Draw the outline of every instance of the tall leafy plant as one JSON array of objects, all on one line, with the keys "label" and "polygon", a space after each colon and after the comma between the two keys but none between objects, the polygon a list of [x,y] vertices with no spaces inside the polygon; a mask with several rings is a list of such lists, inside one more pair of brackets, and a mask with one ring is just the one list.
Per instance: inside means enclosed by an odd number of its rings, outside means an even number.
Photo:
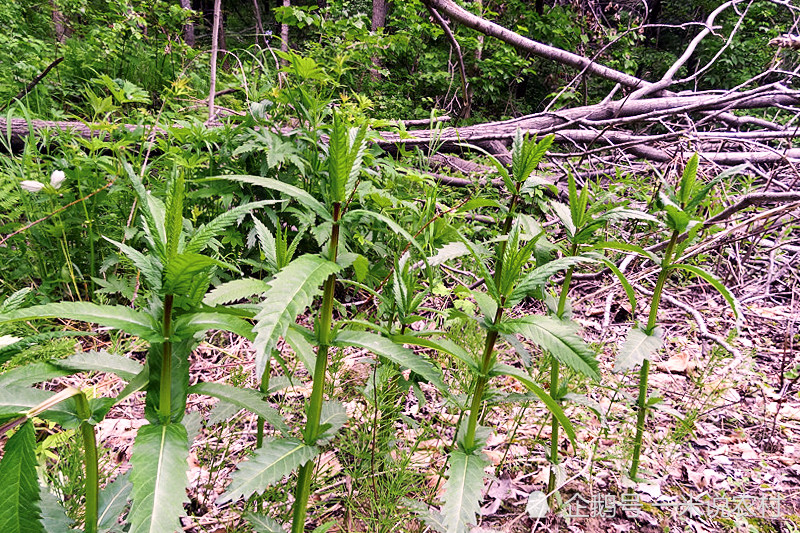
[{"label": "tall leafy plant", "polygon": [[[496,376],[510,376],[516,378],[544,403],[574,444],[575,433],[569,420],[556,400],[539,386],[525,370],[497,361],[497,344],[504,337],[516,346],[516,336],[520,335],[582,375],[598,379],[598,367],[593,350],[576,334],[576,324],[546,316],[529,315],[519,318],[507,317],[507,311],[529,296],[540,293],[553,274],[574,264],[575,258],[566,258],[550,261],[545,247],[540,242],[544,232],[527,217],[516,214],[524,192],[540,184],[539,180],[532,175],[552,141],[550,136],[537,143],[524,138],[518,131],[513,147],[511,172],[498,162],[495,163],[511,195],[499,240],[491,257],[484,257],[483,248],[462,237],[461,241],[447,246],[430,260],[433,265],[465,254],[471,256],[484,280],[486,292],[472,291],[481,313],[481,317],[464,316],[478,323],[486,331],[481,354],[470,355],[463,349],[450,352],[465,362],[474,378],[467,402],[469,413],[466,423],[460,428],[455,449],[450,453],[443,507],[437,521],[449,533],[465,532],[469,524],[474,523],[480,500],[485,462],[480,454],[486,440],[478,422],[487,402],[489,382]],[[535,268],[528,268],[533,261]]]},{"label": "tall leafy plant", "polygon": [[[124,331],[150,343],[145,367],[131,369],[128,359],[103,353],[80,354],[41,371],[38,367],[20,369],[33,374],[10,388],[15,392],[0,402],[0,414],[24,413],[39,403],[39,393],[21,387],[25,384],[63,374],[63,367],[73,371],[98,370],[116,373],[131,383],[118,398],[78,403],[76,419],[81,423],[93,424],[102,419],[115,402],[138,389],[145,389],[145,417],[149,423],[140,428],[134,443],[131,461],[132,504],[128,518],[131,532],[172,531],[179,525],[177,518],[182,514],[187,481],[188,433],[182,421],[189,392],[213,395],[257,413],[283,429],[280,416],[265,403],[257,393],[204,382],[189,388],[189,355],[208,329],[230,331],[245,337],[252,337],[250,323],[221,306],[209,307],[202,303],[215,268],[236,269],[231,265],[202,253],[222,231],[250,211],[275,202],[268,200],[238,206],[198,228],[191,228],[183,218],[185,191],[184,177],[177,169],[168,181],[165,203],[146,191],[140,178],[126,162],[123,166],[137,195],[145,243],[143,251],[124,243],[112,241],[137,269],[150,292],[150,301],[145,311],[119,306],[64,302],[20,309],[0,314],[0,322],[47,318],[63,318],[93,323]],[[98,501],[87,491],[87,512]],[[95,531],[96,523],[87,516],[86,531]],[[25,517],[26,523],[36,524],[38,520],[34,513]],[[90,440],[84,436],[87,451]]]},{"label": "tall leafy plant", "polygon": [[[590,204],[590,183],[588,182],[578,191],[575,178],[571,173],[568,177],[568,206],[555,201],[550,206],[564,227],[567,245],[563,260],[569,263],[562,282],[557,300],[549,303],[550,312],[559,320],[568,320],[572,314],[568,296],[575,268],[581,262],[602,262],[616,275],[625,290],[633,313],[636,306],[635,294],[631,285],[615,264],[602,255],[593,252],[597,250],[633,249],[645,254],[640,248],[624,243],[603,241],[598,232],[614,222],[631,219],[638,219],[653,222],[659,221],[649,214],[601,199]],[[550,503],[554,502],[556,488],[559,459],[559,423],[557,418],[553,417],[551,423],[550,452],[551,467],[548,483],[548,492]],[[559,380],[560,365],[559,358],[550,356],[550,394],[554,401],[562,401],[567,394],[567,388]]]},{"label": "tall leafy plant", "polygon": [[[334,321],[335,291],[337,276],[355,260],[354,254],[344,253],[343,228],[366,217],[381,221],[413,243],[413,237],[386,216],[364,209],[347,209],[362,171],[367,127],[350,128],[338,113],[334,113],[327,144],[321,146],[321,154],[312,158],[320,164],[310,166],[318,169],[319,199],[307,191],[277,180],[255,176],[225,176],[225,178],[271,189],[295,200],[320,223],[319,233],[328,235],[324,251],[320,254],[302,254],[280,270],[269,283],[255,317],[256,373],[263,376],[279,339],[283,336],[306,366],[312,378],[312,391],[306,407],[306,422],[299,436],[266,439],[252,458],[242,464],[218,504],[257,493],[299,468],[292,519],[292,532],[297,533],[304,531],[314,468],[314,459],[348,419],[342,403],[324,400],[330,351],[351,346],[363,348],[412,371],[443,388],[440,372],[430,363],[418,357],[414,353],[380,334],[349,329]],[[312,332],[296,324],[297,317],[321,296]],[[271,531],[282,531],[279,524],[263,516],[259,518],[261,524],[270,524]],[[250,295],[244,291],[238,297]]]},{"label": "tall leafy plant", "polygon": [[699,157],[695,154],[686,164],[677,188],[665,182],[659,193],[657,205],[663,213],[665,222],[671,233],[659,262],[658,277],[653,292],[647,321],[644,326],[637,325],[630,330],[616,360],[615,370],[622,372],[640,366],[638,385],[636,430],[629,473],[630,480],[637,480],[647,411],[661,399],[648,397],[648,382],[650,363],[654,355],[663,346],[663,334],[657,323],[657,315],[664,288],[669,276],[679,269],[706,281],[726,299],[738,320],[741,315],[738,301],[718,279],[708,272],[696,266],[680,262],[681,257],[688,246],[696,239],[703,226],[698,220],[698,212],[703,202],[716,184],[726,176],[740,171],[741,167],[734,168],[720,174],[708,183],[703,183],[697,179]]}]

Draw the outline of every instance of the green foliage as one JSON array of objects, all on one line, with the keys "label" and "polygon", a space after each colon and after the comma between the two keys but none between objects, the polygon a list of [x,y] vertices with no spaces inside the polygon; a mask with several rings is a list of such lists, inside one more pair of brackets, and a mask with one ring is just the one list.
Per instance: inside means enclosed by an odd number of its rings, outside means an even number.
[{"label": "green foliage", "polygon": [[241,497],[247,497],[254,493],[263,491],[265,487],[280,480],[298,467],[313,459],[320,452],[317,447],[307,445],[300,441],[292,439],[266,439],[263,445],[252,458],[240,464],[239,470],[234,474],[232,481],[227,490],[217,501],[221,504],[230,501],[234,501]]},{"label": "green foliage", "polygon": [[447,474],[444,503],[441,514],[444,522],[447,526],[446,533],[463,533],[469,531],[469,525],[475,524],[483,487],[483,474],[487,461],[480,456],[478,452],[466,452],[459,449],[453,451],[450,455],[450,464]]},{"label": "green foliage", "polygon": [[180,422],[160,425],[145,425],[139,429],[134,445],[131,460],[132,506],[128,520],[131,525],[130,532],[157,532],[170,531],[180,526],[178,518],[183,514],[183,504],[186,499],[185,488],[188,482],[187,469],[188,445],[186,428]]},{"label": "green foliage", "polygon": [[340,270],[339,266],[318,256],[305,255],[298,258],[284,268],[270,283],[270,289],[264,293],[264,299],[255,318],[257,322],[254,329],[256,333],[255,344],[257,350],[256,369],[257,375],[261,375],[266,367],[266,360],[280,337],[285,335],[289,326],[312,302],[315,297],[321,294],[321,286],[328,277]]},{"label": "green foliage", "polygon": [[41,515],[40,504],[40,491],[36,476],[35,439],[32,421],[26,421],[6,443],[2,460],[0,464],[0,493],[3,503],[0,513],[0,526],[5,531],[16,533],[31,533],[44,532],[43,526],[39,519]]}]

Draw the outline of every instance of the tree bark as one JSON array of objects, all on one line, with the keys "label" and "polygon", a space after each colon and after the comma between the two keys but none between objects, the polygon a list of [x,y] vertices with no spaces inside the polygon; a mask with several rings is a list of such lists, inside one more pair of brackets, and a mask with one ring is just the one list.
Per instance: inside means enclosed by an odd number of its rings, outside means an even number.
[{"label": "tree bark", "polygon": [[[184,38],[184,43],[190,47],[194,47],[195,43],[194,23],[190,20],[183,26]],[[188,10],[192,10],[191,0],[180,0],[180,4],[182,9]]]},{"label": "tree bark", "polygon": [[526,38],[495,23],[474,15],[456,4],[451,0],[423,0],[425,4],[436,10],[443,15],[483,34],[497,38],[521,51],[528,53],[585,71],[589,74],[595,75],[630,88],[638,88],[651,85],[650,83],[635,77],[594,62],[588,58]]},{"label": "tree bark", "polygon": [[213,121],[215,116],[216,75],[217,69],[219,34],[219,30],[222,24],[221,17],[221,0],[215,0],[212,32],[212,42],[210,72],[210,85],[208,101],[209,113],[209,121]]},{"label": "tree bark", "polygon": [[260,46],[260,41],[263,39],[266,44],[268,44],[264,30],[262,20],[259,3],[259,0],[253,0],[254,14],[255,21],[256,27],[256,44]]},{"label": "tree bark", "polygon": [[[281,42],[280,47],[282,52],[288,53],[289,47],[289,25],[284,22],[281,26]],[[286,8],[291,7],[291,0],[283,0],[282,3],[283,7]],[[284,59],[282,64],[286,65],[286,61]]]},{"label": "tree bark", "polygon": [[[756,163],[774,163],[800,160],[800,149],[794,148],[787,150],[757,144],[755,149],[716,152],[703,148],[704,143],[737,142],[747,146],[772,140],[798,138],[800,133],[797,129],[788,129],[776,132],[765,130],[747,132],[725,131],[706,132],[686,130],[664,135],[637,135],[618,129],[624,126],[658,121],[668,117],[723,110],[764,108],[800,105],[800,92],[780,87],[769,87],[756,91],[718,95],[695,94],[630,101],[621,100],[465,127],[437,130],[425,129],[409,131],[407,136],[392,132],[380,132],[381,138],[376,143],[388,151],[394,152],[398,144],[428,148],[435,145],[440,151],[465,151],[464,143],[474,144],[503,157],[503,145],[497,142],[513,139],[518,129],[533,135],[556,133],[556,141],[566,146],[579,144],[583,145],[618,148],[652,161],[662,162],[686,155],[679,147],[670,148],[680,138],[691,139],[706,159],[723,164],[734,164],[745,161]],[[23,147],[24,139],[32,130],[35,134],[46,129],[69,130],[80,136],[109,135],[106,129],[92,129],[82,122],[57,122],[33,121],[29,124],[24,119],[11,119],[11,149],[18,151]],[[0,116],[0,131],[5,131],[9,123]],[[165,130],[155,129],[153,135],[166,135]],[[655,143],[667,143],[667,148],[659,148]],[[130,131],[142,126],[126,125]]]},{"label": "tree bark", "polygon": [[58,43],[64,43],[70,32],[68,27],[66,18],[52,0],[51,0],[52,14],[52,19],[54,28],[55,38]]},{"label": "tree bark", "polygon": [[374,32],[381,28],[385,27],[386,20],[388,12],[389,4],[388,0],[373,0],[372,5],[371,30]]},{"label": "tree bark", "polygon": [[[371,30],[373,33],[385,27],[389,4],[388,0],[373,0],[372,5]],[[383,67],[379,56],[375,54],[372,58],[373,67],[370,71],[370,76],[373,82],[378,82],[381,78],[380,69]]]}]

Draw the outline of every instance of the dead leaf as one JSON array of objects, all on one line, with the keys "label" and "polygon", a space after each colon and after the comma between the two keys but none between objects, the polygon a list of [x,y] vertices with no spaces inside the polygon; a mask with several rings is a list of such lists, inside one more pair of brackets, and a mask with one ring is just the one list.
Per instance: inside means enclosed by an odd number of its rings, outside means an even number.
[{"label": "dead leaf", "polygon": [[696,364],[688,351],[683,351],[671,357],[667,361],[658,363],[656,367],[660,370],[673,373],[684,373],[693,370],[696,366]]},{"label": "dead leaf", "polygon": [[732,447],[732,451],[734,451],[741,454],[742,459],[749,460],[757,460],[759,457],[759,455],[748,442],[742,442]]}]

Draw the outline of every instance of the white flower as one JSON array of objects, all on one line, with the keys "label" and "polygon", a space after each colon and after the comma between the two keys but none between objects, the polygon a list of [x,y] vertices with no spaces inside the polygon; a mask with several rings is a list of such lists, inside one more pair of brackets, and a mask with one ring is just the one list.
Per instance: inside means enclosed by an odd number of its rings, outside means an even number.
[{"label": "white flower", "polygon": [[20,182],[20,187],[25,190],[34,193],[40,192],[46,186],[38,181],[26,180]]},{"label": "white flower", "polygon": [[62,185],[66,178],[65,173],[60,170],[56,170],[52,172],[50,179],[50,185],[55,189],[59,189],[61,185]]}]

